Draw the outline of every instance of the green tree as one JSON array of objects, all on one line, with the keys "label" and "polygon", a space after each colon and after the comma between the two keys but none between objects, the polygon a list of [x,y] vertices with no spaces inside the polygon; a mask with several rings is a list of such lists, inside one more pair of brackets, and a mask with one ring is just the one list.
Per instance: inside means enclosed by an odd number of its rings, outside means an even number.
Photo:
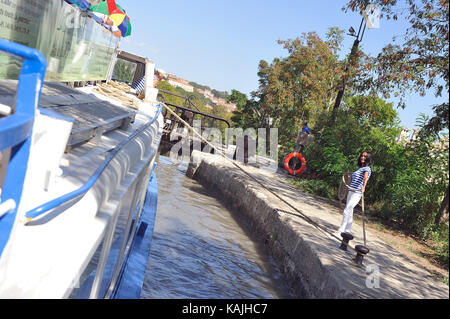
[{"label": "green tree", "polygon": [[257,93],[252,91],[252,98],[248,99],[246,95],[236,90],[232,90],[230,95],[227,99],[228,102],[235,103],[237,107],[232,113],[231,119],[235,127],[243,128],[244,130],[248,128],[253,128],[257,129],[259,128],[268,127],[267,114],[263,112],[262,107],[261,109],[262,104],[260,100],[257,100]]},{"label": "green tree", "polygon": [[231,119],[232,113],[230,112],[228,112],[228,110],[225,105],[218,104],[213,107],[213,109],[208,112],[212,115],[222,118],[228,121],[232,120]]},{"label": "green tree", "polygon": [[[449,90],[449,0],[377,0],[371,3],[376,3],[381,9],[382,15],[387,19],[397,20],[401,15],[408,21],[409,25],[400,44],[389,44],[385,46],[375,59],[366,64],[366,69],[373,72],[368,72],[366,77],[362,83],[362,90],[371,90],[373,94],[381,94],[388,99],[392,94],[400,96],[399,106],[406,108],[405,97],[411,92],[416,92],[423,96],[429,91],[433,92],[436,98],[443,98],[442,102],[433,106],[434,114],[422,128],[422,132],[436,139],[440,138],[438,132],[449,128],[449,104],[448,100]],[[367,0],[349,0],[344,9],[354,11],[364,9],[370,1]],[[447,184],[439,216],[448,216],[448,184]]]},{"label": "green tree", "polygon": [[442,200],[442,196],[448,187],[448,171],[449,167],[448,148],[448,139],[446,144],[443,139],[439,144],[435,142],[437,137],[429,134],[426,130],[425,127],[429,120],[423,113],[417,122],[420,128],[415,137],[407,146],[401,163],[396,175],[387,186],[386,193],[389,194],[389,205],[394,215],[390,217],[403,225],[403,227],[420,236],[426,238],[430,236],[430,231],[434,229],[436,217],[439,212]]},{"label": "green tree", "polygon": [[231,119],[233,126],[238,127],[244,128],[251,127],[254,122],[252,119],[254,112],[247,109],[247,105],[248,99],[246,95],[237,90],[233,89],[231,91],[231,95],[228,95],[227,102],[236,104],[236,109],[232,113]]},{"label": "green tree", "polygon": [[243,93],[242,93],[237,90],[233,89],[232,88],[231,93],[227,98],[227,102],[230,102],[236,104],[238,108],[243,108],[247,102],[247,96]]},{"label": "green tree", "polygon": [[[165,102],[175,105],[183,106],[184,102],[184,99],[173,95],[161,92],[160,93],[163,97]],[[176,88],[171,85],[166,81],[160,81],[157,87],[159,89],[166,91],[171,92],[175,94],[179,94],[179,93],[176,89]]]},{"label": "green tree", "polygon": [[212,92],[215,97],[220,98],[227,99],[228,95],[228,93],[226,92],[224,92],[213,89]]},{"label": "green tree", "polygon": [[279,41],[290,54],[286,58],[276,59],[269,66],[264,60],[260,64],[260,69],[258,74],[260,78],[260,99],[268,113],[274,120],[275,126],[279,128],[280,144],[286,145],[295,138],[303,120],[309,119],[312,124],[321,112],[328,110],[332,107],[336,94],[336,90],[343,71],[342,64],[337,55],[342,39],[342,32],[336,28],[331,28],[327,35],[327,41],[322,40],[314,31],[293,40]]},{"label": "green tree", "polygon": [[384,100],[380,98],[372,96],[368,96],[356,95],[345,99],[345,108],[349,110],[352,115],[363,125],[368,125],[372,127],[382,127],[386,128],[394,125],[398,127],[399,123],[398,113],[395,111],[392,103],[388,103]]},{"label": "green tree", "polygon": [[[437,98],[443,97],[443,102],[433,106],[435,114],[428,122],[424,129],[428,131],[439,132],[444,129],[448,129],[448,124],[449,65],[449,0],[376,0],[369,3],[376,3],[381,8],[382,16],[388,19],[396,20],[403,16],[409,23],[409,27],[405,30],[401,44],[387,44],[375,58],[365,66],[368,70],[366,79],[362,82],[363,88],[382,95],[387,98],[394,94],[400,96],[399,106],[406,107],[405,98],[411,91],[424,95],[431,90]],[[355,11],[365,8],[369,2],[369,0],[349,0],[344,9]],[[447,94],[443,96],[444,89]]]},{"label": "green tree", "polygon": [[331,118],[332,110],[324,112],[318,117],[316,124],[317,128],[315,140],[312,145],[305,149],[305,155],[308,160],[308,164],[317,176],[328,183],[331,188],[337,188],[340,183],[342,175],[346,172],[353,172],[356,168],[357,159],[360,153],[365,150],[371,151],[375,160],[375,164],[372,168],[373,174],[366,196],[367,203],[371,204],[382,201],[386,198],[385,188],[396,175],[404,148],[396,142],[401,130],[398,117],[391,104],[379,98],[356,96],[347,98],[343,107],[335,111],[336,117],[335,125],[331,125]]}]

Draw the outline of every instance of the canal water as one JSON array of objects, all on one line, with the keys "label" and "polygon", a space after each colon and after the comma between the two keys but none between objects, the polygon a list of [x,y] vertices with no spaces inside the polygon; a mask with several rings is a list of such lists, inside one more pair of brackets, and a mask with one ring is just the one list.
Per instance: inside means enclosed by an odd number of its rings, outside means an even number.
[{"label": "canal water", "polygon": [[158,184],[158,207],[150,255],[146,269],[144,285],[141,294],[141,299],[227,299],[256,298],[263,299],[294,298],[275,262],[251,234],[244,222],[238,220],[238,215],[227,208],[197,182],[185,176],[187,167],[185,163],[175,164],[168,157],[160,156],[157,170]]}]

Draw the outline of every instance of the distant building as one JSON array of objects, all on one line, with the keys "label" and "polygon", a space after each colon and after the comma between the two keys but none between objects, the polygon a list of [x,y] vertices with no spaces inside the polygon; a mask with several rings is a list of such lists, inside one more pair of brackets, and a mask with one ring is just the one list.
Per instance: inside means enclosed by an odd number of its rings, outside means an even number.
[{"label": "distant building", "polygon": [[[164,78],[171,85],[175,87],[179,87],[183,89],[188,92],[194,92],[194,90],[205,97],[211,101],[211,104],[216,105],[220,104],[225,106],[228,112],[232,112],[236,109],[236,105],[232,103],[228,103],[225,99],[216,97],[211,90],[207,89],[204,90],[199,88],[194,88],[190,83],[190,82],[182,78],[178,78],[177,76],[172,74],[168,74],[163,70],[158,70],[160,76]],[[206,107],[211,109],[214,107],[207,103]]]},{"label": "distant building", "polygon": [[169,74],[168,83],[171,84],[173,86],[182,88],[183,89],[188,92],[194,92],[194,87],[191,85],[187,84],[188,82],[182,79],[177,79],[176,76],[174,80]]},{"label": "distant building", "polygon": [[178,82],[182,84],[191,86],[188,81],[185,80],[181,78],[178,78],[177,81]]},{"label": "distant building", "polygon": [[219,105],[220,104],[225,105],[227,103],[223,98],[218,98],[217,100]]},{"label": "distant building", "polygon": [[212,99],[210,98],[214,98],[214,94],[209,90],[205,90],[204,93],[204,97]]},{"label": "distant building", "polygon": [[406,144],[409,140],[411,136],[411,130],[407,127],[403,127],[403,128],[398,139],[398,143],[402,144]]},{"label": "distant building", "polygon": [[168,77],[168,76],[167,72],[161,69],[157,69],[156,71],[162,79],[167,79]]},{"label": "distant building", "polygon": [[224,106],[226,106],[229,112],[232,112],[236,110],[237,105],[233,103],[228,103]]},{"label": "distant building", "polygon": [[403,127],[403,128],[398,138],[397,142],[404,145],[417,139],[418,129],[414,129],[412,130],[407,127]]},{"label": "distant building", "polygon": [[[411,143],[417,140],[419,131],[419,129],[414,129],[412,130],[404,126],[398,138],[397,142],[407,147],[411,146],[410,142]],[[449,147],[449,138],[447,137],[441,137],[439,141],[432,143],[432,150],[444,149]]]},{"label": "distant building", "polygon": [[440,141],[432,143],[433,149],[437,149],[435,150],[442,149],[448,149],[449,147],[449,138],[447,137],[442,137],[441,136]]}]

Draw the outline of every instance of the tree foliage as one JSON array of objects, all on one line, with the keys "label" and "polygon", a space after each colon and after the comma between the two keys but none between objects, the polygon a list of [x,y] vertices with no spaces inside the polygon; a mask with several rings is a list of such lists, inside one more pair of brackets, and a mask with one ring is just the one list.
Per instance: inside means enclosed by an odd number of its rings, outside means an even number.
[{"label": "tree foliage", "polygon": [[342,175],[346,172],[352,172],[357,168],[356,163],[358,158],[362,151],[367,150],[371,151],[376,161],[376,165],[372,167],[373,175],[367,196],[368,203],[374,203],[382,199],[384,195],[384,190],[389,180],[393,178],[396,169],[394,156],[403,148],[397,144],[396,138],[401,131],[397,114],[393,109],[393,105],[379,98],[356,96],[345,99],[345,107],[336,111],[336,122],[331,126],[331,111],[323,112],[317,120],[316,127],[316,136],[313,144],[305,150],[309,165],[320,178],[327,181],[329,185],[336,188],[340,183]]},{"label": "tree foliage", "polygon": [[[184,102],[184,99],[171,94],[169,94],[161,92],[161,93],[164,98],[165,102],[176,105],[183,106]],[[175,94],[179,94],[179,93],[176,89],[176,88],[166,81],[160,81],[157,87],[159,89],[166,91],[171,92]]]},{"label": "tree foliage", "polygon": [[246,95],[238,91],[233,89],[227,99],[227,102],[230,102],[236,104],[236,109],[232,113],[231,119],[233,123],[233,126],[245,129],[250,128],[258,128],[258,124],[260,120],[257,110],[258,106],[258,103],[251,99],[249,100]]},{"label": "tree foliage", "polygon": [[435,220],[440,208],[443,195],[447,189],[449,180],[448,171],[449,167],[448,148],[448,140],[442,139],[437,143],[438,136],[434,136],[427,131],[425,127],[429,120],[425,115],[421,114],[417,122],[420,128],[414,139],[408,144],[399,162],[396,174],[387,186],[386,191],[389,201],[393,219],[405,226],[410,231],[423,237],[428,237],[435,224]]},{"label": "tree foliage", "polygon": [[[448,127],[448,118],[449,70],[449,0],[378,0],[370,2],[378,5],[384,18],[396,20],[403,16],[410,23],[400,44],[389,44],[384,47],[377,57],[365,66],[370,71],[364,81],[365,88],[381,94],[387,99],[393,94],[401,96],[399,106],[405,108],[405,97],[412,91],[424,96],[430,89],[437,98],[443,97],[444,102],[433,106],[435,113],[434,117],[430,119],[424,129],[428,131],[438,132]],[[349,0],[344,9],[356,11],[366,7],[369,0]]]},{"label": "tree foliage", "polygon": [[425,128],[428,119],[422,116],[418,122],[420,129],[415,138],[406,145],[400,144],[397,138],[401,130],[398,118],[392,103],[387,103],[379,98],[369,98],[361,96],[356,96],[347,99],[344,107],[336,112],[337,116],[334,126],[330,126],[330,112],[325,112],[318,118],[317,125],[321,127],[317,132],[314,143],[305,150],[305,154],[313,173],[328,184],[330,188],[337,188],[344,172],[354,172],[357,168],[357,158],[362,151],[369,150],[373,155],[372,176],[367,187],[365,197],[367,205],[377,204],[382,209],[377,213],[384,218],[393,222],[401,228],[424,238],[430,237],[435,227],[435,219],[439,212],[443,196],[447,188],[449,176],[448,140],[436,143],[438,136],[430,135]]},{"label": "tree foliage", "polygon": [[331,28],[327,36],[327,41],[322,40],[315,32],[305,33],[302,37],[292,40],[278,41],[289,52],[288,56],[284,58],[277,58],[270,64],[264,61],[260,62],[259,70],[260,86],[259,95],[262,102],[261,108],[265,109],[274,120],[274,125],[279,128],[280,143],[284,144],[295,138],[303,120],[308,119],[314,122],[316,117],[323,111],[329,110],[332,106],[335,98],[338,85],[343,72],[343,65],[336,54],[340,47],[342,39],[342,31],[336,28]]}]

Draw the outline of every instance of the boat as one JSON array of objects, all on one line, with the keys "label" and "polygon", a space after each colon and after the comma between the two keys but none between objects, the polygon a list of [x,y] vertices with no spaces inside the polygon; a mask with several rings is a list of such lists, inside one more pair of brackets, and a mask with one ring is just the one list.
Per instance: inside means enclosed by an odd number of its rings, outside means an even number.
[{"label": "boat", "polygon": [[130,93],[126,93],[134,102],[126,107],[122,101],[98,93],[97,87],[111,79],[118,52],[118,39],[96,22],[74,1],[50,0],[34,1],[25,6],[18,0],[0,3],[0,10],[11,13],[20,19],[11,20],[7,14],[0,18],[0,299],[25,299],[102,298],[134,299],[139,298],[150,248],[157,203],[157,180],[155,172],[159,147],[164,126],[163,105],[157,101],[157,90],[151,87],[155,63],[147,58],[141,58],[139,70],[146,80],[144,99],[140,100]]}]

